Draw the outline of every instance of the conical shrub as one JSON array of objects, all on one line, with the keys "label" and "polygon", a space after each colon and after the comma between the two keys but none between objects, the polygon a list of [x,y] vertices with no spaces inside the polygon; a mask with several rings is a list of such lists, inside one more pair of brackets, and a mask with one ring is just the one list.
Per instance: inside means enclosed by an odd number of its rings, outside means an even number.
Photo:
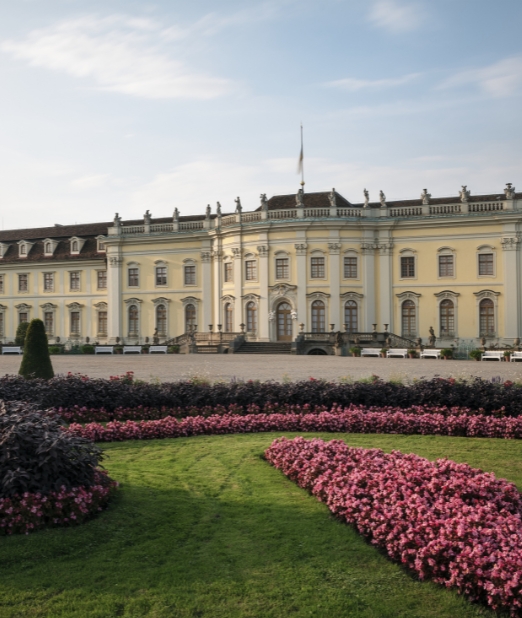
[{"label": "conical shrub", "polygon": [[21,322],[18,326],[16,331],[15,340],[15,345],[23,347],[25,342],[25,339],[29,325],[29,323],[27,322]]},{"label": "conical shrub", "polygon": [[49,379],[54,377],[54,373],[48,350],[48,342],[43,321],[39,319],[33,319],[30,323],[26,335],[22,362],[18,373],[27,379],[32,378],[38,378]]}]

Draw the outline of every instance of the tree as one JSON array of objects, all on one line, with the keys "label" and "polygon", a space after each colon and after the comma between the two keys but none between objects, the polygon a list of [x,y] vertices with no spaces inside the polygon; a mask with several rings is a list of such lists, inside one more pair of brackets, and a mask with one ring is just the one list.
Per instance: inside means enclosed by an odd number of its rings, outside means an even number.
[{"label": "tree", "polygon": [[39,319],[33,319],[30,323],[26,334],[23,357],[19,372],[25,379],[38,378],[49,379],[55,376],[49,354],[47,335],[46,335],[43,321]]},{"label": "tree", "polygon": [[29,326],[29,322],[21,322],[18,326],[16,331],[15,340],[15,345],[23,347],[24,345],[27,332]]}]

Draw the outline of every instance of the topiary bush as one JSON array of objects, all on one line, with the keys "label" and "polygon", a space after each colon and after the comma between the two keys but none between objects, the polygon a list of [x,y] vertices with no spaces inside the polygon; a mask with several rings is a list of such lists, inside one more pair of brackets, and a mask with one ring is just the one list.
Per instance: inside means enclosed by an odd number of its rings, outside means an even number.
[{"label": "topiary bush", "polygon": [[27,331],[29,327],[29,322],[23,322],[18,325],[15,337],[15,345],[23,347],[25,342]]},{"label": "topiary bush", "polygon": [[47,494],[62,488],[89,487],[94,483],[96,470],[102,459],[102,451],[90,441],[72,435],[62,430],[61,422],[39,411],[37,406],[21,402],[2,402],[0,404],[0,498],[17,496],[26,492]]},{"label": "topiary bush", "polygon": [[95,350],[94,346],[89,344],[86,344],[81,347],[82,354],[94,354]]},{"label": "topiary bush", "polygon": [[19,372],[19,374],[27,379],[38,378],[49,379],[55,376],[49,354],[48,341],[43,321],[39,319],[33,319],[30,323],[26,334],[23,357]]}]

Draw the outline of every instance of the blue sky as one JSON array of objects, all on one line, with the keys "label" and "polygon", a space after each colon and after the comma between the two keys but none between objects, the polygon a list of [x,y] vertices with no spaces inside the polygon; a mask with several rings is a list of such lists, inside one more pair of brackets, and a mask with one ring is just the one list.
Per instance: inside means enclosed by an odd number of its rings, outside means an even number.
[{"label": "blue sky", "polygon": [[264,2],[164,2],[68,0],[0,1],[0,226],[7,228],[112,219],[115,210],[125,218],[140,218],[147,208],[156,216],[170,216],[176,205],[182,214],[203,213],[207,203],[221,202],[224,211],[233,210],[236,195],[249,210],[258,206],[260,194],[294,193],[298,187],[299,123],[305,126],[305,176],[307,192],[336,189],[352,202],[360,202],[365,186],[374,200],[382,188],[389,200],[416,198],[425,186],[434,196],[457,195],[461,184],[467,184],[473,194],[501,191],[507,181],[522,189],[522,45],[520,35],[522,4],[519,0],[280,0]]}]

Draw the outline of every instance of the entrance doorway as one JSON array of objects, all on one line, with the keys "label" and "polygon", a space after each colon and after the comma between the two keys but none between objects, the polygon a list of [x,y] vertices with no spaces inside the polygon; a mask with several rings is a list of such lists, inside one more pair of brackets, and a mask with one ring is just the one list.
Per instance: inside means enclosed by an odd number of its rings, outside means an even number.
[{"label": "entrance doorway", "polygon": [[291,307],[288,303],[284,302],[278,305],[277,310],[277,341],[292,341],[292,330]]}]

